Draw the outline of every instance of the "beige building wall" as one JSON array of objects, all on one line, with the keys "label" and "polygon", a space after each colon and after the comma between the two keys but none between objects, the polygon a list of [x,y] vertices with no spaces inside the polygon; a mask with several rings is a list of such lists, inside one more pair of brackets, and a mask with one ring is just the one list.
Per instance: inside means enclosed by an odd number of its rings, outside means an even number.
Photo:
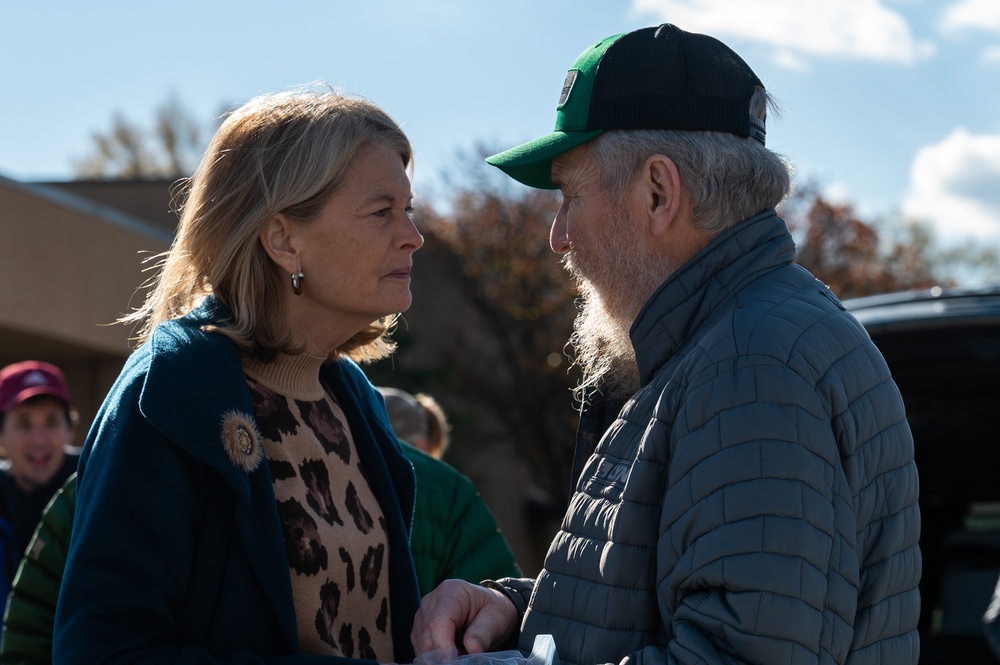
[{"label": "beige building wall", "polygon": [[172,234],[145,221],[51,187],[25,184],[0,177],[0,301],[0,366],[28,358],[52,362],[64,370],[84,426],[78,434],[78,444],[130,351],[129,338],[132,330],[112,323],[137,302],[136,289],[150,275],[142,272],[143,259],[168,250]]}]

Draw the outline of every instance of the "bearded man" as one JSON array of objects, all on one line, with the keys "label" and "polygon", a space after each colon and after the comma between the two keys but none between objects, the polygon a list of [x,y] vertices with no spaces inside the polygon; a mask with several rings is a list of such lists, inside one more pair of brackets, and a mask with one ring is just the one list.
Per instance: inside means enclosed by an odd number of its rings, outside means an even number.
[{"label": "bearded man", "polygon": [[585,50],[569,71],[558,106],[555,132],[487,160],[523,184],[561,190],[563,197],[549,240],[578,281],[586,303],[572,340],[585,373],[574,494],[538,578],[443,584],[423,601],[411,635],[417,652],[454,647],[472,653],[518,645],[530,650],[536,635],[552,634],[562,665],[682,663],[916,663],[918,654],[920,552],[917,472],[902,400],[883,359],[863,329],[826,287],[793,261],[795,244],[774,209],[789,190],[789,172],[784,160],[764,147],[767,92],[750,67],[721,41],[667,24],[608,38]]}]

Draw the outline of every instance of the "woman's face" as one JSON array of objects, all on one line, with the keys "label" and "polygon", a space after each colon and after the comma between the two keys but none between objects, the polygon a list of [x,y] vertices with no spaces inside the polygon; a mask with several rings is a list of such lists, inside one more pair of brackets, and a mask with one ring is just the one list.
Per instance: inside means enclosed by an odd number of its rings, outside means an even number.
[{"label": "woman's face", "polygon": [[348,338],[379,318],[407,310],[411,302],[410,279],[413,252],[422,247],[423,239],[411,220],[411,185],[400,155],[388,146],[373,144],[362,150],[349,166],[342,186],[335,192],[314,221],[295,226],[304,277],[302,295],[292,296],[298,305],[304,305],[309,327],[323,336],[325,331],[315,326],[333,326]]}]

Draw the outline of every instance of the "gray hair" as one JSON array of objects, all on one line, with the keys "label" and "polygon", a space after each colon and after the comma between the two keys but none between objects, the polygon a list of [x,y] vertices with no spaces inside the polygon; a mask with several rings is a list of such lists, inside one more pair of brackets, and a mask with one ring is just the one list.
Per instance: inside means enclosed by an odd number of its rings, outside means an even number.
[{"label": "gray hair", "polygon": [[[614,195],[622,195],[646,160],[654,154],[664,154],[676,164],[681,177],[691,196],[694,224],[703,231],[716,234],[757,213],[775,207],[789,193],[791,186],[790,166],[785,158],[773,152],[753,138],[744,138],[728,133],[707,131],[649,130],[615,130],[602,133],[590,145],[590,154],[598,168],[601,187]],[[766,118],[766,108],[775,104],[761,88],[750,102],[752,113],[762,120]]]}]

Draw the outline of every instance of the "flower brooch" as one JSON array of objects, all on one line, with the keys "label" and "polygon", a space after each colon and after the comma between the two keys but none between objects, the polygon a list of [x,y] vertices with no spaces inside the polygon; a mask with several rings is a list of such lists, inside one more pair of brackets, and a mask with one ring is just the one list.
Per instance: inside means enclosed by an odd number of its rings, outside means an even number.
[{"label": "flower brooch", "polygon": [[223,444],[228,455],[233,463],[239,468],[248,473],[253,472],[259,465],[263,458],[263,449],[261,443],[261,436],[253,419],[244,413],[232,409],[223,414],[221,421],[221,435]]}]

